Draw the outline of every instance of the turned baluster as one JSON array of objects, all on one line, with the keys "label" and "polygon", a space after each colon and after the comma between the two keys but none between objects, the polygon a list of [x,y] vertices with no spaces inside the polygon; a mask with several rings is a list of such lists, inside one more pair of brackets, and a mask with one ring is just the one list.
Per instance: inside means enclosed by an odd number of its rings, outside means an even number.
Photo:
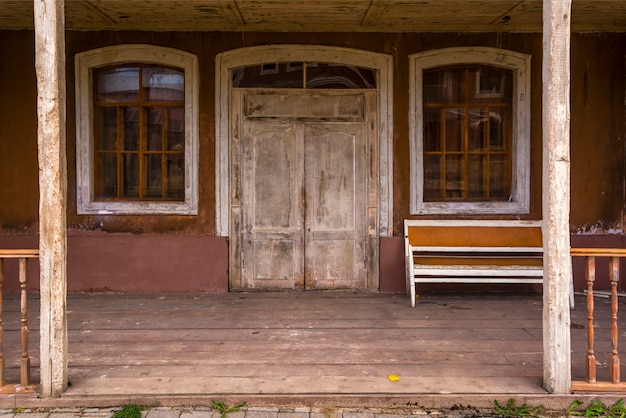
[{"label": "turned baluster", "polygon": [[611,383],[620,383],[620,359],[618,353],[618,336],[619,332],[618,325],[618,293],[617,289],[619,280],[619,257],[610,257],[610,275],[609,277],[611,285],[611,332],[612,350],[610,360],[610,367]]},{"label": "turned baluster", "polygon": [[596,359],[594,353],[594,300],[593,289],[595,278],[595,256],[586,256],[586,270],[585,274],[587,285],[587,334],[588,346],[586,366],[587,372],[587,382],[592,383],[596,383]]},{"label": "turned baluster", "polygon": [[19,276],[21,299],[21,335],[22,355],[20,365],[20,383],[23,385],[30,385],[30,360],[28,352],[28,338],[29,334],[28,327],[28,307],[26,287],[27,287],[27,258],[19,258]]}]

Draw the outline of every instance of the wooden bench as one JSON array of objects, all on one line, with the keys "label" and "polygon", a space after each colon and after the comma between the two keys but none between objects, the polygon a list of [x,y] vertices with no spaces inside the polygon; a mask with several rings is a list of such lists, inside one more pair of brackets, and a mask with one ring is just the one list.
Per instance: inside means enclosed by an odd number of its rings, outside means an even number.
[{"label": "wooden bench", "polygon": [[416,293],[415,289],[416,283],[475,283],[479,284],[524,283],[543,283],[543,248],[541,228],[541,221],[489,220],[405,220],[404,224],[406,268],[407,276],[407,292],[410,292],[411,306],[415,306]]}]

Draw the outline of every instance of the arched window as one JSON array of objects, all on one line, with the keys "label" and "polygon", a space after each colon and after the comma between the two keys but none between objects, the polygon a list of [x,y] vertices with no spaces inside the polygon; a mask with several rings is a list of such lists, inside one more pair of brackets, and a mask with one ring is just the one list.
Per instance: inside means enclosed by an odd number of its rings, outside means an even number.
[{"label": "arched window", "polygon": [[197,100],[197,65],[195,56],[175,50],[144,45],[128,45],[100,49],[77,55],[77,147],[78,213],[132,213],[197,214],[197,106],[193,105]]},{"label": "arched window", "polygon": [[411,214],[517,214],[529,212],[529,159],[530,141],[529,118],[530,57],[519,54],[488,48],[453,48],[411,55],[411,144]]}]

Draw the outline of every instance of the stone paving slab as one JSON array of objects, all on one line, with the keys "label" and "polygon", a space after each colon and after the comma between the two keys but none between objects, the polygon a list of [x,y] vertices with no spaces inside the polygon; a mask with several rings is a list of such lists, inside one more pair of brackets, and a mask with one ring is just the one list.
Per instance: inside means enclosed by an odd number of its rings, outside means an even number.
[{"label": "stone paving slab", "polygon": [[[433,417],[438,418],[447,417],[439,413],[427,413],[421,411],[414,413],[392,413],[373,410],[331,409],[325,410],[321,409],[297,408],[287,410],[279,408],[245,408],[225,414],[227,418],[406,418],[410,417],[421,418]],[[15,409],[0,409],[0,418],[112,418],[119,408],[93,408],[55,409],[43,410]],[[142,412],[143,418],[222,418],[222,414],[216,410],[208,408],[182,408],[156,407]],[[454,418],[461,417],[457,413]]]},{"label": "stone paving slab", "polygon": [[[224,415],[219,411],[213,408],[205,406],[166,406],[153,406],[142,411],[142,418],[507,418],[505,417],[496,417],[491,409],[479,410],[471,408],[433,409],[408,406],[404,409],[394,409],[359,407],[267,407],[243,407],[236,411],[230,412]],[[32,408],[0,409],[0,418],[111,418],[122,408],[118,406],[102,408],[93,407],[79,408]],[[539,412],[539,418],[562,418],[567,416],[563,413],[545,411]]]},{"label": "stone paving slab", "polygon": [[205,410],[196,410],[192,411],[183,411],[180,416],[180,418],[220,418],[221,414],[217,411]]}]

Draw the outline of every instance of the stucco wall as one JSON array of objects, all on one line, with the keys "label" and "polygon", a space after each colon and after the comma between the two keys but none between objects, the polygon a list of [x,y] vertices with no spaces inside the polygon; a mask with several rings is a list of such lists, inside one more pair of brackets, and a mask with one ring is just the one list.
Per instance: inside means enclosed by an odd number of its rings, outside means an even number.
[{"label": "stucco wall", "polygon": [[[403,219],[409,217],[409,125],[408,121],[409,55],[429,49],[458,46],[484,46],[502,48],[532,55],[531,142],[531,213],[528,218],[541,218],[541,34],[400,34],[294,33],[287,36],[282,33],[100,32],[67,32],[67,122],[69,262],[68,271],[82,276],[80,288],[85,290],[156,289],[164,290],[156,270],[137,268],[135,272],[148,272],[151,280],[130,275],[121,280],[102,277],[98,271],[109,263],[130,264],[128,249],[120,243],[131,242],[139,258],[165,266],[178,256],[182,255],[193,283],[187,290],[221,291],[227,286],[227,239],[215,237],[215,186],[214,59],[216,54],[235,48],[276,43],[332,45],[392,54],[394,67],[394,138],[393,201],[394,235],[401,235]],[[181,49],[198,55],[200,68],[199,123],[199,212],[197,216],[79,216],[76,212],[76,176],[74,84],[74,54],[88,50],[123,43],[146,43]],[[626,37],[620,34],[575,34],[572,39],[572,223],[575,230],[598,224],[612,225],[621,221],[623,204],[624,138],[624,110]],[[29,31],[0,31],[0,152],[0,237],[34,237],[37,231],[37,201],[36,88],[35,84],[33,34]],[[381,239],[381,290],[396,290],[403,287],[403,272],[397,265],[402,256],[398,238]],[[226,263],[217,267],[218,275],[201,265],[211,263]],[[206,274],[218,277],[215,283],[206,282]],[[128,281],[135,281],[141,285],[129,285]]]}]

